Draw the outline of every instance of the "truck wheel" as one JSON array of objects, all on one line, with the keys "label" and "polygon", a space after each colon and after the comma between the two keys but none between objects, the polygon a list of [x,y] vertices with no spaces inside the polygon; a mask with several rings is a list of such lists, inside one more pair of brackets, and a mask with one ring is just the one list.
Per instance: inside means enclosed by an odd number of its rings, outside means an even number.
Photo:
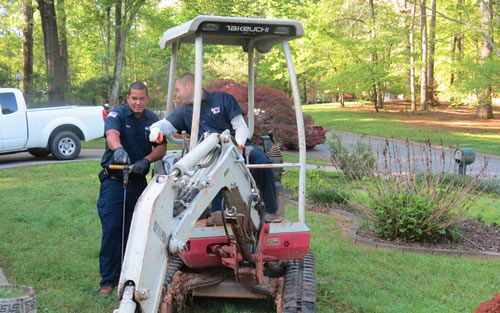
[{"label": "truck wheel", "polygon": [[50,150],[53,155],[56,159],[63,160],[71,160],[76,158],[79,154],[81,149],[81,145],[80,140],[77,135],[70,131],[63,131],[56,134],[51,141],[50,146]]},{"label": "truck wheel", "polygon": [[31,149],[28,149],[28,152],[32,155],[36,157],[45,157],[50,154],[50,153],[49,149],[45,148],[35,148]]}]

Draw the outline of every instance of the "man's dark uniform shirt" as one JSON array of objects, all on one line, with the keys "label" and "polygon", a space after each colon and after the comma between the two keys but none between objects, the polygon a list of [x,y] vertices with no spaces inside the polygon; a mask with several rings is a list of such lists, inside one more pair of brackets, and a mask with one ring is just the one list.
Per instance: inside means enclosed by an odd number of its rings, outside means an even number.
[{"label": "man's dark uniform shirt", "polygon": [[[233,96],[225,92],[208,92],[204,90],[200,108],[200,118],[198,138],[201,139],[204,132],[217,133],[221,133],[227,129],[230,130],[231,135],[235,137],[235,131],[231,124],[231,120],[236,116],[243,113],[241,107]],[[274,175],[272,169],[267,169],[251,169],[250,171],[257,185],[263,196],[267,211],[274,214],[278,208],[274,179]],[[175,109],[166,119],[176,128],[178,132],[185,131],[190,133],[192,124],[193,104],[184,104]],[[249,159],[249,164],[268,164],[269,160],[261,149],[254,145],[247,139],[245,146],[252,146],[253,150],[250,154]],[[222,195],[219,193],[214,199],[212,203],[212,211],[217,211],[222,209]]]},{"label": "man's dark uniform shirt", "polygon": [[[101,286],[114,286],[118,283],[121,265],[122,230],[123,216],[123,202],[124,196],[122,176],[122,170],[109,170],[109,177],[102,180],[97,205],[99,216],[101,220],[103,234],[99,259],[101,282]],[[149,140],[150,126],[159,119],[152,111],[146,109],[138,120],[126,103],[110,112],[105,123],[105,131],[113,129],[119,131],[121,144],[129,156],[132,165],[152,152],[153,145]],[[126,192],[125,219],[124,231],[125,241],[123,245],[125,247],[136,202],[148,184],[145,175],[131,173]],[[113,162],[113,152],[107,144],[101,162],[102,168],[108,168]]]},{"label": "man's dark uniform shirt", "polygon": [[[231,132],[231,136],[235,136],[235,131],[230,122],[234,117],[240,114],[244,114],[238,103],[232,95],[224,92],[208,92],[204,90],[200,110],[200,124],[198,138],[202,138],[203,132],[217,133],[221,133],[228,128]],[[193,106],[192,104],[184,104],[175,109],[166,119],[180,132],[185,131],[190,133],[192,124]]]},{"label": "man's dark uniform shirt", "polygon": [[[127,103],[110,112],[105,123],[105,133],[109,130],[114,129],[120,132],[120,140],[123,147],[130,157],[131,164],[143,158],[152,152],[153,145],[149,140],[150,127],[154,122],[158,121],[158,117],[152,111],[145,109],[141,117],[137,120]],[[106,143],[106,148],[101,163],[101,167],[107,167],[113,163],[113,152]]]}]

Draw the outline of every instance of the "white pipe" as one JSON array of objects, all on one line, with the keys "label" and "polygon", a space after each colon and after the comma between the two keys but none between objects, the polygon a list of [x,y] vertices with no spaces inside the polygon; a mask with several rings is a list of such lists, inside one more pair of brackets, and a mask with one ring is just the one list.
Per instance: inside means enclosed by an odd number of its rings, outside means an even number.
[{"label": "white pipe", "polygon": [[177,168],[181,175],[185,174],[188,170],[192,169],[204,156],[214,149],[219,142],[219,134],[213,134],[210,135],[206,138],[198,145],[182,158],[174,164],[172,171],[173,173]]},{"label": "white pipe", "polygon": [[198,140],[200,113],[202,86],[202,52],[203,54],[202,45],[202,36],[198,35],[195,40],[195,83],[194,90],[193,111],[191,132],[190,145],[190,151],[196,147]]},{"label": "white pipe", "polygon": [[176,66],[177,54],[179,45],[179,41],[175,41],[172,45],[172,52],[170,66],[167,95],[166,112],[166,116],[168,116],[173,110],[173,98],[174,90],[173,92],[175,81],[175,74]]},{"label": "white pipe", "polygon": [[291,167],[300,167],[300,163],[273,163],[269,164],[249,164],[248,163],[247,168],[251,169],[254,168],[272,168]]},{"label": "white pipe", "polygon": [[248,49],[248,113],[247,111],[248,116],[249,138],[252,138],[254,131],[254,121],[255,109],[254,111],[255,103],[254,93],[255,85],[255,80],[254,57],[254,43],[250,41]]},{"label": "white pipe", "polygon": [[134,313],[136,309],[136,304],[133,299],[135,288],[134,286],[126,286],[124,290],[122,299],[121,299],[119,308],[118,310],[114,310],[114,313]]},{"label": "white pipe", "polygon": [[305,189],[306,167],[305,168],[306,152],[305,137],[304,124],[299,92],[296,78],[292,59],[288,43],[285,39],[282,43],[283,50],[286,58],[291,86],[294,100],[296,115],[298,135],[299,145],[299,161],[300,165],[299,172],[299,202],[298,204],[299,208],[299,222],[305,223]]}]

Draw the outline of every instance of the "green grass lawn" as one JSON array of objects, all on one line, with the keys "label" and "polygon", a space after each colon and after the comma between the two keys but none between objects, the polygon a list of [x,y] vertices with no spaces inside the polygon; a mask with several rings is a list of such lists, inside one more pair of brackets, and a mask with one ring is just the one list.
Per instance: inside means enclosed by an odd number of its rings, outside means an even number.
[{"label": "green grass lawn", "polygon": [[500,134],[496,132],[489,132],[485,130],[483,134],[457,133],[444,131],[436,132],[436,130],[430,129],[413,127],[403,123],[396,119],[391,118],[374,113],[357,112],[346,110],[342,110],[339,105],[333,104],[319,104],[315,105],[304,105],[303,108],[304,113],[311,115],[317,124],[326,128],[377,136],[386,137],[391,137],[418,142],[425,142],[429,137],[433,145],[440,145],[442,141],[444,146],[455,146],[458,144],[462,147],[471,147],[480,152],[495,154],[500,156]]},{"label": "green grass lawn", "polygon": [[105,147],[105,142],[106,142],[104,137],[96,139],[86,142],[82,142],[82,149],[104,149]]},{"label": "green grass lawn", "polygon": [[[2,200],[0,236],[0,263],[11,284],[33,285],[37,294],[37,311],[42,312],[62,312],[109,313],[119,305],[115,296],[102,298],[97,294],[99,283],[98,259],[101,231],[96,205],[99,185],[97,177],[100,161],[86,161],[9,169],[0,171],[0,196]],[[316,278],[318,312],[472,312],[479,303],[489,300],[499,289],[500,262],[496,260],[480,260],[457,257],[437,256],[378,250],[356,246],[343,236],[338,222],[327,215],[306,212],[306,221],[312,233],[311,251],[316,255]],[[274,312],[273,304],[269,301],[252,301],[212,299],[200,300],[196,298],[194,304],[183,312],[223,312],[227,313],[246,312]],[[287,206],[287,217],[296,220],[296,208]]]}]

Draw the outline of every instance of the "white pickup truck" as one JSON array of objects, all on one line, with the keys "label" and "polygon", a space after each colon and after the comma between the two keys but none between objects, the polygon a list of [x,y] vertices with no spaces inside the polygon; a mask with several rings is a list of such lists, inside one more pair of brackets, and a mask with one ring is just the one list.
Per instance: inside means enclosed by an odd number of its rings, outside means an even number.
[{"label": "white pickup truck", "polygon": [[58,160],[70,160],[78,157],[81,147],[80,140],[87,141],[104,136],[104,123],[107,113],[103,106],[67,106],[31,109],[27,109],[22,92],[14,88],[0,88],[0,154],[13,153],[27,151],[36,157],[44,157],[51,153]]}]

